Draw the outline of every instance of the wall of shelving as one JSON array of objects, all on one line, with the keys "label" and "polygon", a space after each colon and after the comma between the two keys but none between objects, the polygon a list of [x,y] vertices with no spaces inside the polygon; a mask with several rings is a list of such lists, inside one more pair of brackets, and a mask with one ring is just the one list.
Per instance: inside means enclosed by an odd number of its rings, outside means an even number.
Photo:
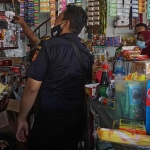
[{"label": "wall of shelving", "polygon": [[[111,17],[108,17],[107,22],[106,37],[122,36],[129,35],[133,35],[134,30],[134,26],[132,30],[128,30],[130,29],[127,27],[114,28],[114,26],[115,18]],[[40,13],[39,18],[39,24],[43,23],[46,20],[50,17],[50,14],[48,13]],[[43,25],[40,29],[40,31],[39,29],[36,33],[37,37],[39,32],[40,32],[40,36],[41,36],[45,35],[46,29],[45,31],[46,25],[47,24]],[[111,57],[114,56],[115,51],[116,47],[108,47],[107,49],[109,53],[110,58]],[[84,39],[87,38],[87,34],[84,33],[84,28],[83,30],[79,36]],[[82,0],[82,7],[85,9],[87,5],[87,0]],[[48,30],[47,33],[48,37],[50,34],[50,22],[48,22],[47,29]],[[6,3],[10,2],[11,4],[11,0],[0,0],[0,3]],[[146,23],[146,15],[143,16],[144,19],[144,23]],[[33,31],[35,28],[34,26],[34,28],[32,27]],[[18,1],[16,0],[15,0],[16,2]]]}]

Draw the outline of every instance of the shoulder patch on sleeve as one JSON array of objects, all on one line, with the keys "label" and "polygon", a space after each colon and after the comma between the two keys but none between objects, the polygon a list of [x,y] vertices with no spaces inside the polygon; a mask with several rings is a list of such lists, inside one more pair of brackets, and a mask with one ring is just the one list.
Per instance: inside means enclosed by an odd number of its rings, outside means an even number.
[{"label": "shoulder patch on sleeve", "polygon": [[32,58],[32,62],[35,61],[38,55],[40,50],[42,49],[44,42],[50,39],[50,37],[45,37],[40,39],[41,41],[38,46],[34,49],[34,53]]}]

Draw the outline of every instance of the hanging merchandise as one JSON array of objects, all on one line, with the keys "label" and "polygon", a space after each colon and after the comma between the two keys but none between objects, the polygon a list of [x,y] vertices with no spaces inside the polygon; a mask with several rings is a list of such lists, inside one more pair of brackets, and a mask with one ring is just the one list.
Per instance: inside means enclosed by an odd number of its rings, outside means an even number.
[{"label": "hanging merchandise", "polygon": [[26,4],[25,8],[26,6],[25,14],[24,18],[28,25],[28,26],[32,26],[34,23],[34,4],[33,0],[32,1],[30,0],[31,1],[28,0],[28,2],[25,2],[25,6]]},{"label": "hanging merchandise", "polygon": [[82,0],[75,0],[75,5],[78,6],[82,7]]},{"label": "hanging merchandise", "polygon": [[146,0],[138,0],[138,7],[139,13],[145,13],[146,11]]},{"label": "hanging merchandise", "polygon": [[139,9],[138,0],[132,0],[132,16],[133,18],[137,18],[139,16],[138,12],[139,14]]},{"label": "hanging merchandise", "polygon": [[[56,11],[55,0],[50,0],[50,19],[51,17],[50,22],[51,26],[50,24],[51,28],[53,28],[56,18]],[[59,7],[59,6],[58,5],[58,7]],[[59,10],[58,9],[58,11],[59,11]]]},{"label": "hanging merchandise", "polygon": [[93,46],[104,45],[105,45],[105,37],[106,29],[107,13],[107,5],[105,0],[98,1],[94,1],[90,0],[88,2],[87,8],[88,20],[88,27],[87,25],[86,29],[90,29],[91,33],[92,43]]},{"label": "hanging merchandise", "polygon": [[58,14],[59,14],[66,9],[67,1],[68,0],[59,0],[58,3]]},{"label": "hanging merchandise", "polygon": [[39,24],[39,7],[38,0],[34,0],[34,25],[36,28]]},{"label": "hanging merchandise", "polygon": [[150,19],[150,0],[147,0],[147,17],[149,21]]},{"label": "hanging merchandise", "polygon": [[117,8],[119,7],[120,9],[122,6],[121,5],[117,5],[116,0],[108,0],[108,11],[107,9],[108,16],[112,17],[116,17],[117,13],[116,15],[117,12]]},{"label": "hanging merchandise", "polygon": [[41,13],[46,12],[50,12],[50,9],[49,2],[50,4],[49,0],[40,0],[40,11]]},{"label": "hanging merchandise", "polygon": [[129,19],[130,5],[130,0],[122,1],[124,0],[117,0],[117,21],[115,22],[115,26],[128,26],[129,24]]},{"label": "hanging merchandise", "polygon": [[117,16],[122,16],[123,14],[123,1],[121,0],[117,0]]},{"label": "hanging merchandise", "polygon": [[67,5],[70,4],[74,4],[75,2],[75,0],[67,0]]},{"label": "hanging merchandise", "polygon": [[15,15],[15,13],[11,11],[0,11],[0,23],[1,21],[0,26],[0,47],[17,47],[18,44],[17,43],[18,38],[17,33],[17,29],[18,31],[17,25],[12,23],[11,22]]},{"label": "hanging merchandise", "polygon": [[25,45],[24,45],[22,40],[21,40],[19,41],[18,42],[18,49],[16,49],[4,50],[4,52],[7,58],[8,57],[22,57],[26,56]]},{"label": "hanging merchandise", "polygon": [[20,11],[20,16],[24,18],[24,2],[20,2],[20,8],[19,13]]},{"label": "hanging merchandise", "polygon": [[100,10],[99,8],[100,12],[100,23],[99,21],[100,27],[100,34],[106,34],[107,22],[107,1],[105,0],[100,0],[99,7],[100,5]]}]

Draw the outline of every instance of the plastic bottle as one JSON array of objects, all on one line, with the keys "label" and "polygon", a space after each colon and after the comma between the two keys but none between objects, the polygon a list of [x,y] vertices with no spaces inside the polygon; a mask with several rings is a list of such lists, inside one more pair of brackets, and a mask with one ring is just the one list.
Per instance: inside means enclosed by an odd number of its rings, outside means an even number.
[{"label": "plastic bottle", "polygon": [[103,47],[104,51],[105,58],[103,59],[107,62],[108,61],[108,57],[107,53],[106,46]]},{"label": "plastic bottle", "polygon": [[103,47],[101,47],[100,55],[100,59],[102,63],[105,59],[105,55]]},{"label": "plastic bottle", "polygon": [[108,65],[107,64],[103,64],[103,68],[102,75],[100,83],[100,96],[103,97],[101,96],[106,97],[107,97],[106,91],[110,83],[109,77],[108,74]]},{"label": "plastic bottle", "polygon": [[147,88],[146,101],[146,122],[145,122],[147,134],[150,134],[150,80],[148,80]]},{"label": "plastic bottle", "polygon": [[122,57],[118,57],[115,64],[114,71],[115,76],[124,76],[125,74],[124,63],[123,65]]}]

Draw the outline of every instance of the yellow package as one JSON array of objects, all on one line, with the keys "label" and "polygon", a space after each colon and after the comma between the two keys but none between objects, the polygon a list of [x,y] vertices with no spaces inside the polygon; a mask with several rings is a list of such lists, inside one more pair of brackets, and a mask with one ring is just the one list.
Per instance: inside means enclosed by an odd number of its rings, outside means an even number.
[{"label": "yellow package", "polygon": [[145,136],[146,132],[145,125],[143,121],[137,121],[122,119],[120,119],[119,128],[119,130],[123,130],[133,133],[140,134],[144,134]]},{"label": "yellow package", "polygon": [[147,79],[145,75],[140,75],[142,76],[138,76],[140,77],[136,80],[139,81],[143,81],[147,80]]},{"label": "yellow package", "polygon": [[128,74],[130,75],[126,76],[124,80],[128,81],[132,81],[133,77],[133,74]]},{"label": "yellow package", "polygon": [[138,78],[138,73],[136,72],[134,73],[133,74],[133,79],[131,80],[137,80]]},{"label": "yellow package", "polygon": [[1,83],[0,84],[0,94],[3,92],[6,86]]},{"label": "yellow package", "polygon": [[133,145],[144,146],[150,146],[150,136],[146,135],[138,134],[131,133],[126,131],[114,129],[113,131],[113,129],[99,128],[97,130],[97,134],[99,139],[102,140],[110,142],[113,142],[123,144]]},{"label": "yellow package", "polygon": [[131,74],[130,74],[125,77],[124,80],[129,81],[143,81],[147,80],[146,76],[143,74],[139,76],[138,77],[138,73],[136,72]]}]

